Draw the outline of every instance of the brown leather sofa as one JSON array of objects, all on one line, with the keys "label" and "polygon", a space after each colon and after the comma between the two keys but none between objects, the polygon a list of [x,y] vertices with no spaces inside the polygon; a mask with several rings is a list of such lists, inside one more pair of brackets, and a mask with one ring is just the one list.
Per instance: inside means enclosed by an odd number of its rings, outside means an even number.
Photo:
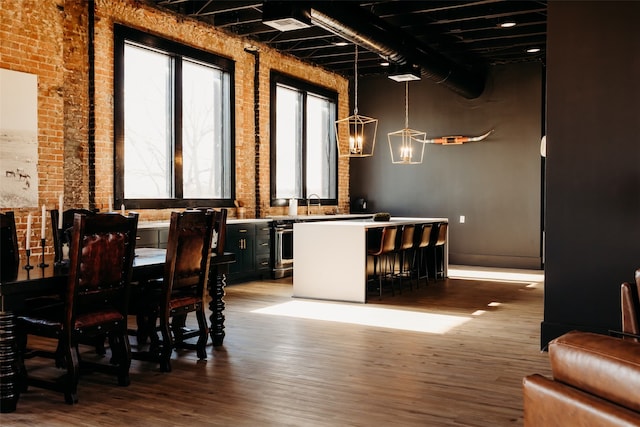
[{"label": "brown leather sofa", "polygon": [[523,381],[524,405],[524,426],[548,427],[559,426],[565,427],[578,426],[640,426],[640,343],[604,335],[576,331],[565,334],[549,343],[549,354],[553,379],[536,374],[525,377]]}]

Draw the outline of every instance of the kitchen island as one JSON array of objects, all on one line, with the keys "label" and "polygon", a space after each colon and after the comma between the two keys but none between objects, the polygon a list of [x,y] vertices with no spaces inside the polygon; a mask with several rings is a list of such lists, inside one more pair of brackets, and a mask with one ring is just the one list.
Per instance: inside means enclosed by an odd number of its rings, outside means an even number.
[{"label": "kitchen island", "polygon": [[[415,218],[393,217],[388,221],[375,221],[367,219],[320,222],[307,222],[294,224],[294,254],[293,297],[366,303],[367,283],[367,230],[396,225],[449,222],[447,218]],[[448,255],[448,235],[444,250],[444,273],[447,277]]]}]

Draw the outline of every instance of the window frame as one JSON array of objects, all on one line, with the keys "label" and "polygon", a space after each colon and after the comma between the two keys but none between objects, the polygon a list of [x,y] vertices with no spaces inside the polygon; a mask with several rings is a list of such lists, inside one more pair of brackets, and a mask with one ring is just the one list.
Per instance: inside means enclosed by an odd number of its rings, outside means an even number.
[{"label": "window frame", "polygon": [[[115,207],[123,204],[129,209],[147,209],[180,208],[204,206],[211,207],[232,207],[236,192],[235,161],[235,86],[234,81],[235,62],[227,58],[154,35],[114,23],[114,195]],[[125,45],[127,41],[161,51],[175,59],[185,58],[198,61],[215,67],[228,74],[229,84],[229,163],[229,170],[225,177],[229,182],[231,191],[229,197],[216,199],[171,197],[171,198],[150,199],[124,198],[124,89],[124,59]],[[174,145],[171,159],[173,170],[171,177],[174,188],[182,195],[182,110],[181,106],[182,90],[179,83],[182,79],[182,66],[174,66],[173,81],[175,90],[172,101],[173,107],[173,115],[171,119],[174,124],[172,129]]]},{"label": "window frame", "polygon": [[[270,187],[270,204],[272,207],[279,206],[288,206],[289,199],[275,197],[276,191],[276,174],[277,168],[276,147],[277,139],[276,130],[277,126],[276,122],[277,102],[277,86],[280,84],[303,92],[302,115],[304,122],[302,133],[302,149],[301,156],[303,163],[301,171],[302,175],[303,199],[299,199],[299,205],[306,205],[308,200],[309,195],[307,191],[306,173],[307,145],[307,134],[306,113],[307,97],[309,93],[326,98],[334,103],[336,118],[338,111],[338,92],[334,90],[319,86],[297,78],[272,70],[270,77]],[[333,160],[335,166],[334,189],[335,198],[325,198],[319,200],[322,205],[337,205],[339,193],[339,171],[338,152],[336,147]]]}]

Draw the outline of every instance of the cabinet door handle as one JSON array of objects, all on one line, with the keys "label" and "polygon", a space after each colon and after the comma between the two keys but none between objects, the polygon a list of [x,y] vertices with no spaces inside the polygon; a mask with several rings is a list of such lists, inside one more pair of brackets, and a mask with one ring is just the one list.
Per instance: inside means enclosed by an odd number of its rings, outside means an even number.
[{"label": "cabinet door handle", "polygon": [[267,242],[263,242],[265,243],[261,243],[261,246],[267,246],[270,244]]},{"label": "cabinet door handle", "polygon": [[247,233],[248,230],[246,229],[239,229],[238,231],[241,233]]}]

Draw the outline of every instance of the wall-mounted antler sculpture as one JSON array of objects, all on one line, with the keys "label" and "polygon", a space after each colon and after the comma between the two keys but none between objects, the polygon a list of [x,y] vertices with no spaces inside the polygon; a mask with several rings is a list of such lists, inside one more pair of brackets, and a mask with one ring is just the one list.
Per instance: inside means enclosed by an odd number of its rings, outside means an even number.
[{"label": "wall-mounted antler sculpture", "polygon": [[474,142],[483,140],[491,134],[494,130],[490,130],[490,131],[482,135],[474,137],[456,136],[448,136],[429,139],[425,139],[423,143],[429,143],[447,145],[457,145],[462,144],[468,142]]}]

